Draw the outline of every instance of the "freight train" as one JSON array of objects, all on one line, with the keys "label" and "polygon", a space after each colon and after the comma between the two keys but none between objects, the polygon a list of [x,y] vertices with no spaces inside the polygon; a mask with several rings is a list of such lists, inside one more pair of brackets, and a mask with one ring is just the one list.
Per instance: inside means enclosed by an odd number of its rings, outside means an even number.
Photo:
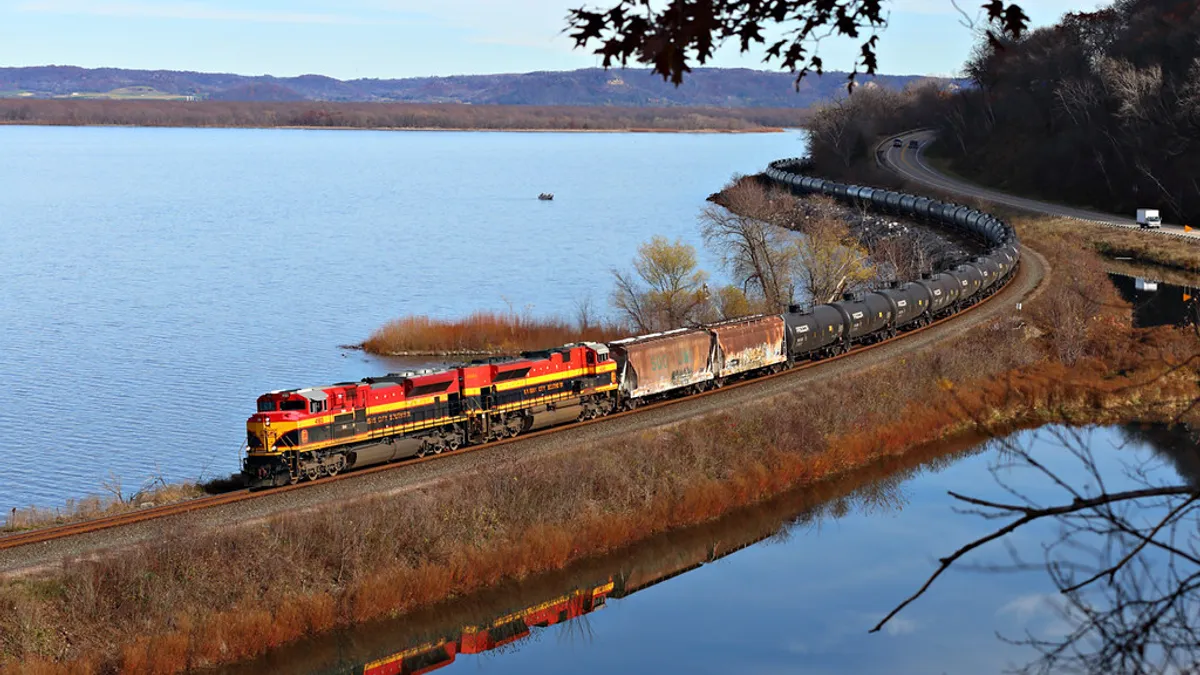
[{"label": "freight train", "polygon": [[1020,262],[1019,244],[1012,228],[995,217],[964,206],[875,188],[842,184],[806,175],[803,159],[773,162],[763,176],[799,195],[818,194],[942,225],[978,242],[987,251],[949,269],[925,277],[805,309],[794,306],[780,315],[761,315],[622,339],[607,344],[582,342],[513,357],[483,360],[441,371],[397,373],[322,386],[272,391],[257,398],[257,411],[247,421],[247,451],[241,472],[247,485],[257,489],[336,475],[346,469],[452,451],[462,447],[502,439],[565,421],[592,419],[661,399],[701,392],[737,379],[778,372],[804,362],[842,354],[856,346],[882,341],[967,308],[1001,288]]}]

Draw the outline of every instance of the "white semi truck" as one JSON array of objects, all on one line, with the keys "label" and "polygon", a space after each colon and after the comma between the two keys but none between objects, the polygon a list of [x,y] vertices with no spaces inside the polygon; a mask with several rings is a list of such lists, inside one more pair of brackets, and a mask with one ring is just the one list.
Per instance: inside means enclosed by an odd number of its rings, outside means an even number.
[{"label": "white semi truck", "polygon": [[1143,228],[1157,228],[1161,226],[1161,218],[1157,209],[1137,209],[1137,224]]}]

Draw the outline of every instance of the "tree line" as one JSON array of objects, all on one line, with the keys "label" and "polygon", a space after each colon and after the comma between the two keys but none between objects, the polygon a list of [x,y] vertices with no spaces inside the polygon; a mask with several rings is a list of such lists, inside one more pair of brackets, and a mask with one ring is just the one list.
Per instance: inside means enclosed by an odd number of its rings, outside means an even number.
[{"label": "tree line", "polygon": [[813,157],[825,171],[846,172],[852,163],[869,158],[874,143],[886,135],[922,125],[938,129],[940,140],[931,150],[947,159],[954,171],[980,181],[1037,196],[1130,215],[1139,207],[1160,208],[1165,219],[1187,223],[1200,221],[1200,40],[1200,13],[1194,0],[1122,0],[1102,10],[1066,14],[1059,23],[1016,38],[982,39],[963,69],[973,85],[956,91],[918,84],[898,93],[861,87],[847,98],[816,110],[811,121]]},{"label": "tree line", "polygon": [[419,128],[445,129],[628,130],[646,129],[692,131],[756,131],[802,125],[807,115],[804,110],[761,108],[632,108],[610,107],[384,103],[163,101],[0,99],[0,122],[54,125],[112,125],[182,127],[244,127]]}]

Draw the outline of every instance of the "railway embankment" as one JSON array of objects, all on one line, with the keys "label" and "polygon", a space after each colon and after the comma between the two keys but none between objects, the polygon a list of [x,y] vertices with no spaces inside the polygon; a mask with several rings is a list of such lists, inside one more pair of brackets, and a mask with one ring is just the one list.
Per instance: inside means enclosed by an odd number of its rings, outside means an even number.
[{"label": "railway embankment", "polygon": [[583,442],[461,471],[402,492],[258,521],[253,527],[209,529],[166,528],[147,543],[93,559],[63,562],[42,574],[7,580],[0,589],[0,664],[34,672],[170,672],[248,657],[303,636],[409,610],[615,550],[659,532],[701,523],[794,489],[820,484],[852,470],[964,431],[995,432],[1027,424],[1170,420],[1199,395],[1191,359],[1200,349],[1195,333],[1165,328],[1135,330],[1094,254],[1080,253],[1064,232],[1022,230],[1026,255],[1010,287],[966,316],[885,347],[797,374],[750,395],[711,398],[705,413],[611,433]]}]

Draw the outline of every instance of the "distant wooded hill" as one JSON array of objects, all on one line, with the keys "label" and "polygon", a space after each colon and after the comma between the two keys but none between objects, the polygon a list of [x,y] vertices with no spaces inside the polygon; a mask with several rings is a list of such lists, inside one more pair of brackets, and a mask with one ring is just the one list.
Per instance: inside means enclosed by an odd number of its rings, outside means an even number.
[{"label": "distant wooded hill", "polygon": [[[345,81],[318,75],[293,77],[251,76],[162,70],[90,69],[67,66],[0,68],[0,96],[42,98],[185,99],[235,101],[308,101],[458,103],[556,106],[565,105],[642,107],[704,106],[731,107],[805,108],[845,93],[846,75],[837,71],[805,78],[796,92],[793,87],[794,78],[791,74],[743,69],[702,68],[695,71],[678,89],[646,70],[618,70],[588,69],[560,72],[391,79],[361,79]],[[862,80],[897,90],[924,76],[863,76]]]}]

